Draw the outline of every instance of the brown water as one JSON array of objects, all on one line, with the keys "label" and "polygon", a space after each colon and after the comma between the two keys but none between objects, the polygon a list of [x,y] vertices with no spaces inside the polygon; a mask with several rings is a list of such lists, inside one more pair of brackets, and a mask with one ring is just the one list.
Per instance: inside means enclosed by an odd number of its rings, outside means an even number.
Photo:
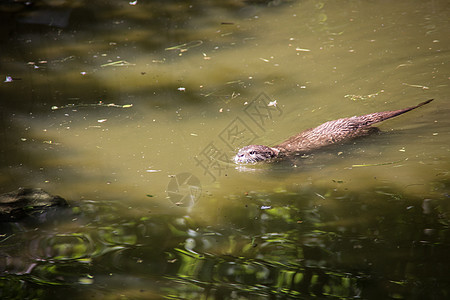
[{"label": "brown water", "polygon": [[[76,216],[34,230],[17,227],[5,232],[4,288],[8,298],[22,288],[26,296],[61,297],[69,291],[74,298],[101,296],[115,298],[118,293],[129,298],[205,298],[336,297],[440,299],[448,296],[449,239],[448,220],[449,144],[450,5],[445,1],[274,1],[255,4],[238,1],[199,2],[195,1],[95,2],[36,2],[36,6],[2,4],[1,73],[6,80],[0,84],[1,102],[0,192],[8,192],[22,186],[38,187],[69,200]],[[333,119],[411,106],[430,98],[436,99],[426,106],[380,124],[381,133],[291,162],[267,166],[236,167],[231,160],[238,148],[250,143],[273,145],[301,131]]]}]

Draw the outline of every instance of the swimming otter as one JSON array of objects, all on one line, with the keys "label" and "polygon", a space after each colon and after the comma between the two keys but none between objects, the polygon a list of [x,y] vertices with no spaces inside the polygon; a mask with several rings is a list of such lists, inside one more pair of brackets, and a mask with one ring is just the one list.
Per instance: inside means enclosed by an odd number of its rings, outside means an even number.
[{"label": "swimming otter", "polygon": [[359,116],[355,116],[348,118],[344,118],[327,122],[317,127],[304,131],[273,147],[261,145],[250,145],[240,149],[234,158],[235,163],[240,163],[253,164],[262,161],[293,155],[301,155],[323,147],[338,143],[354,138],[366,135],[374,131],[379,130],[375,127],[371,127],[371,125],[399,115],[417,108],[430,102],[434,99],[430,99],[415,106],[399,110],[380,112]]}]

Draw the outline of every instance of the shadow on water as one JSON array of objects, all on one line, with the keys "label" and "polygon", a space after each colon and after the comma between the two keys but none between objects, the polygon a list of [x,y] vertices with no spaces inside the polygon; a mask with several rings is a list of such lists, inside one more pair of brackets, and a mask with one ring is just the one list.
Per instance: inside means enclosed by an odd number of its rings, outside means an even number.
[{"label": "shadow on water", "polygon": [[[149,3],[125,2],[102,3],[98,2],[83,3],[40,1],[7,1],[0,4],[2,30],[0,37],[8,46],[2,54],[2,65],[7,74],[1,87],[2,99],[0,110],[2,117],[0,121],[2,148],[0,152],[3,170],[16,166],[33,170],[42,168],[40,152],[36,157],[29,151],[23,152],[27,147],[18,146],[20,140],[34,141],[32,137],[26,137],[35,124],[24,125],[16,119],[41,119],[53,117],[52,107],[65,107],[69,104],[76,109],[89,103],[139,104],[152,110],[166,110],[189,106],[208,105],[211,99],[201,95],[211,95],[211,89],[203,91],[186,80],[182,83],[178,78],[177,65],[196,50],[197,42],[210,43],[199,28],[216,28],[236,26],[233,22],[226,22],[228,16],[250,18],[259,10],[267,6],[275,6],[283,2],[274,1],[253,1],[249,2],[221,1],[206,3],[179,1],[153,1]],[[15,176],[2,176],[0,190],[4,192],[27,184],[26,180],[13,182]],[[120,58],[121,54],[127,57],[141,57],[146,52],[145,63],[130,63]],[[210,44],[208,48],[228,46],[231,41],[225,39]],[[204,16],[215,11],[221,18],[212,24]],[[81,121],[89,114],[94,116],[99,108],[92,105],[93,110],[79,115]],[[233,40],[244,39],[237,30],[233,35]],[[130,118],[126,112],[119,112],[116,117]],[[159,65],[169,66],[169,70],[160,70]],[[192,23],[197,18],[201,24]],[[65,111],[72,113],[69,106]],[[137,3],[140,9],[135,9]]]}]

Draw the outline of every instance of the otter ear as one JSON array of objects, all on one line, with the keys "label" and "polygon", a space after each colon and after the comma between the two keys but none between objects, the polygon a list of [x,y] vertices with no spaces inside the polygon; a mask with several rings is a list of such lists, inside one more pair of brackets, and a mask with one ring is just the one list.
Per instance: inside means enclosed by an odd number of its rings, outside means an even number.
[{"label": "otter ear", "polygon": [[274,152],[275,156],[279,156],[278,155],[280,152],[280,150],[276,148],[269,148]]}]

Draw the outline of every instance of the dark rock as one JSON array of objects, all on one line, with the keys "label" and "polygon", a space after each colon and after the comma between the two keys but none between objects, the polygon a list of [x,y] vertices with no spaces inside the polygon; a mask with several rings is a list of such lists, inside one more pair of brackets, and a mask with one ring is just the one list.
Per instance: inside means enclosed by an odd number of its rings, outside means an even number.
[{"label": "dark rock", "polygon": [[42,214],[51,209],[58,207],[67,207],[68,205],[67,201],[61,197],[52,195],[39,188],[21,188],[16,191],[11,192],[0,195],[0,222],[13,221],[38,213]]}]

